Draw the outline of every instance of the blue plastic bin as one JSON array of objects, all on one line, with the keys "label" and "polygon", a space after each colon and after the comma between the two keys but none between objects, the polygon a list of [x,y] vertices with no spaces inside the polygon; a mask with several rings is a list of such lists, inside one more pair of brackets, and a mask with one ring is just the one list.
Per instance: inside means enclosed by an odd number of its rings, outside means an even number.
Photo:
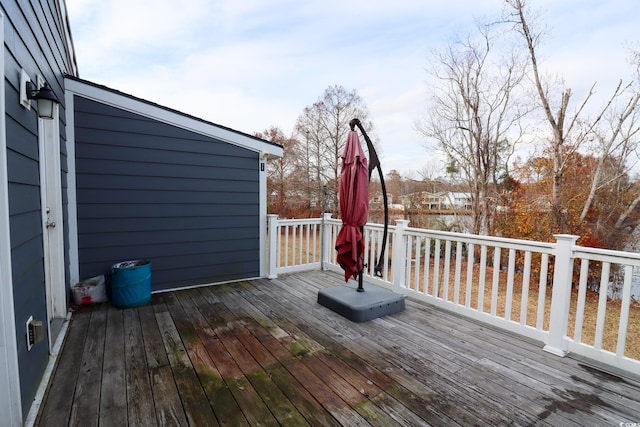
[{"label": "blue plastic bin", "polygon": [[111,301],[114,306],[122,308],[135,307],[149,303],[151,299],[151,262],[147,260],[134,260],[121,262],[111,266]]}]

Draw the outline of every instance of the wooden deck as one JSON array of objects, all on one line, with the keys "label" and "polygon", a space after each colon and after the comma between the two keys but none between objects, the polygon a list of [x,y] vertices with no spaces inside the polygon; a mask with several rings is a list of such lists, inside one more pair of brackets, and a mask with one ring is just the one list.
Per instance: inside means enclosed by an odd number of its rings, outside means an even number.
[{"label": "wooden deck", "polygon": [[409,299],[404,312],[363,323],[352,323],[316,303],[317,292],[321,287],[342,284],[339,275],[315,271],[282,276],[273,280],[260,280],[153,295],[152,305],[122,310],[104,304],[74,313],[55,373],[35,424],[42,426],[143,426],[152,425],[205,426],[228,425],[354,426],[358,425],[517,426],[619,426],[621,422],[640,423],[640,382],[608,374],[571,358],[559,358],[542,351],[540,343],[527,342]]}]

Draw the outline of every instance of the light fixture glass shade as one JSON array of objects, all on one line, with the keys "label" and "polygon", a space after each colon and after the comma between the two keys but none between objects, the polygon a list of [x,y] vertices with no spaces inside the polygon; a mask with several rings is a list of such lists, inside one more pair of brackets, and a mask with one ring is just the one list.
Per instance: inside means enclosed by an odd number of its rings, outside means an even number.
[{"label": "light fixture glass shade", "polygon": [[54,107],[55,103],[49,99],[37,99],[37,109],[39,117],[45,119],[53,119],[54,115]]},{"label": "light fixture glass shade", "polygon": [[38,115],[40,118],[47,119],[53,119],[55,110],[55,105],[60,103],[57,97],[46,82],[39,90],[34,90],[33,86],[29,81],[27,87],[29,92],[28,99],[35,99],[37,103]]}]

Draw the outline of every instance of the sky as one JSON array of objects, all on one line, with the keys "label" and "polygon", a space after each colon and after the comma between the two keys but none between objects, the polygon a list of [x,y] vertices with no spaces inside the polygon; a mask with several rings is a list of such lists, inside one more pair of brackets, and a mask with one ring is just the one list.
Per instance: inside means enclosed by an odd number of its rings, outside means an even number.
[{"label": "sky", "polygon": [[[501,0],[305,0],[66,0],[80,77],[88,80],[248,134],[253,134],[277,125],[288,136],[292,135],[296,120],[306,106],[312,105],[329,86],[338,85],[357,92],[368,107],[378,140],[382,171],[398,170],[403,176],[417,178],[423,169],[432,170],[442,167],[441,156],[426,147],[424,138],[416,129],[416,123],[428,114],[430,68],[434,61],[434,52],[445,47],[453,39],[473,32],[477,22],[498,17],[502,8]],[[604,103],[620,79],[629,81],[632,70],[628,63],[628,45],[638,46],[640,35],[637,30],[640,17],[640,3],[636,0],[531,0],[530,4],[546,30],[539,53],[542,70],[563,79],[572,92],[575,107],[595,82],[597,88],[592,104]]]}]

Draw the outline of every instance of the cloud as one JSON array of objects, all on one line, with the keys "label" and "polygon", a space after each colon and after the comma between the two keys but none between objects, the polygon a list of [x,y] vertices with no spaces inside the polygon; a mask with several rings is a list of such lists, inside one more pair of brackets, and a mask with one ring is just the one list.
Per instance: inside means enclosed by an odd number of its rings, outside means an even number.
[{"label": "cloud", "polygon": [[[489,4],[472,0],[445,2],[434,0],[402,0],[386,2],[330,0],[316,1],[274,0],[267,2],[256,0],[184,0],[178,3],[171,0],[66,0],[81,77],[250,134],[275,124],[289,134],[304,107],[313,103],[328,86],[337,84],[358,92],[370,109],[381,145],[382,159],[389,169],[418,170],[430,159],[413,124],[424,112],[429,88],[425,70],[429,65],[431,49],[443,46],[455,35],[471,32],[478,17],[499,14],[501,2]],[[616,83],[624,67],[623,41],[634,41],[638,6],[631,1],[613,0],[606,2],[569,0],[563,1],[541,0],[536,4],[546,12],[541,19],[550,26],[550,36],[543,49],[544,65],[550,72],[563,75],[577,93],[597,80],[603,92],[614,78]]]}]

